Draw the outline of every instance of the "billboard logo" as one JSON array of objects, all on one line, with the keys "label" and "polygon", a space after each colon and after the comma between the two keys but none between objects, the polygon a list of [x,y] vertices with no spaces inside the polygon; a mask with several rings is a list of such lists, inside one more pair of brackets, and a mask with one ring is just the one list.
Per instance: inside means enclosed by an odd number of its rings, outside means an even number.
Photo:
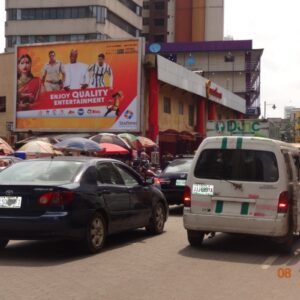
[{"label": "billboard logo", "polygon": [[68,114],[71,115],[75,114],[75,111],[71,110],[69,110]]},{"label": "billboard logo", "polygon": [[124,115],[125,119],[130,120],[131,120],[134,114],[132,111],[128,110],[127,110]]},{"label": "billboard logo", "polygon": [[85,112],[83,108],[81,108],[77,110],[77,114],[80,116],[83,116]]}]

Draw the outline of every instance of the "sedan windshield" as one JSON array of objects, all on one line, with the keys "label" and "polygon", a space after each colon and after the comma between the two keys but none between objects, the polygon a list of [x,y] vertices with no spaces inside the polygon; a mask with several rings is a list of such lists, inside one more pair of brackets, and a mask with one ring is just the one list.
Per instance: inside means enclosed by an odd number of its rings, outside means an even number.
[{"label": "sedan windshield", "polygon": [[188,173],[189,170],[192,162],[192,159],[179,159],[171,162],[167,167],[164,172],[164,174],[177,173]]},{"label": "sedan windshield", "polygon": [[41,184],[50,185],[56,183],[62,184],[71,182],[82,166],[83,162],[69,161],[53,161],[31,161],[21,162],[17,164],[12,165],[11,167],[4,170],[0,173],[0,184],[4,182],[23,183]]}]

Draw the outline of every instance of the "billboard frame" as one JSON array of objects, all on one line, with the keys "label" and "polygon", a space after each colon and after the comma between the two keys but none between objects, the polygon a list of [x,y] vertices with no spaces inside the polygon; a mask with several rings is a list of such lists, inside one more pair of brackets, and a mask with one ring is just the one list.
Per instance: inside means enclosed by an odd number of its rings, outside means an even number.
[{"label": "billboard frame", "polygon": [[[13,113],[13,131],[16,133],[22,133],[30,131],[34,132],[49,133],[59,133],[88,132],[94,133],[97,132],[106,132],[111,133],[128,132],[133,133],[137,132],[141,132],[143,125],[142,123],[144,119],[142,108],[144,107],[144,87],[141,86],[143,81],[144,75],[143,62],[145,55],[145,38],[141,37],[137,38],[133,37],[131,38],[127,38],[103,40],[91,40],[63,42],[36,43],[32,44],[23,44],[15,45],[14,74],[15,74],[14,79],[13,106],[14,104]],[[58,129],[44,128],[40,129],[32,128],[28,128],[24,129],[16,128],[17,118],[17,74],[18,48],[25,47],[37,47],[41,46],[81,44],[90,43],[124,42],[125,41],[138,41],[138,59],[137,82],[137,122],[136,129],[124,129],[124,130],[109,128],[98,129],[94,128],[81,128],[75,129],[69,128]]]}]

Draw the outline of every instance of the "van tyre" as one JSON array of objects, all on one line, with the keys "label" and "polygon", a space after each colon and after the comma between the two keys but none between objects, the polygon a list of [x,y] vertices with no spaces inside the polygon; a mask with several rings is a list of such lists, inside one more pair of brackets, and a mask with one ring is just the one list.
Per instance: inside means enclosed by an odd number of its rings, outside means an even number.
[{"label": "van tyre", "polygon": [[5,249],[7,245],[9,242],[9,240],[7,239],[0,239],[0,250]]},{"label": "van tyre", "polygon": [[294,240],[293,233],[289,233],[286,237],[276,240],[277,249],[282,253],[288,254],[292,251],[293,241]]},{"label": "van tyre", "polygon": [[90,253],[88,254],[93,254],[97,253],[101,251],[104,245],[106,239],[107,233],[107,225],[105,220],[102,214],[98,213],[95,213],[90,220],[86,229],[85,237],[83,241],[83,245],[85,252]]},{"label": "van tyre", "polygon": [[204,238],[204,233],[200,231],[191,230],[187,230],[187,234],[188,240],[190,245],[194,247],[198,247],[201,246]]},{"label": "van tyre", "polygon": [[153,207],[152,214],[152,215],[148,225],[146,227],[147,232],[148,232],[155,235],[160,234],[164,231],[164,226],[166,219],[166,211],[162,203],[160,202],[159,202]]}]

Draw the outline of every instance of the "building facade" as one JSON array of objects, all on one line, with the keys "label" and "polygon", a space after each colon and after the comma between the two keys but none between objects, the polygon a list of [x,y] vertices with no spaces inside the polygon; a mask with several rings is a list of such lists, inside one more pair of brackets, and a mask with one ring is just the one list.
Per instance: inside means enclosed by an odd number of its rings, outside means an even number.
[{"label": "building facade", "polygon": [[[196,42],[190,43],[160,43],[159,49],[155,49],[156,52],[172,61],[177,63],[194,72],[212,81],[235,94],[245,99],[247,107],[247,115],[250,117],[256,117],[260,115],[260,63],[263,49],[253,49],[251,40],[228,40],[226,41]],[[151,44],[149,44],[147,50],[148,54],[152,52]]]},{"label": "building facade", "polygon": [[224,30],[224,0],[150,0],[146,1],[143,1],[143,35],[149,43],[158,42],[185,42],[208,41],[223,40]]},{"label": "building facade", "polygon": [[65,41],[77,41],[99,39],[136,37],[140,36],[142,28],[142,0],[63,0],[53,0],[49,1],[45,0],[28,0],[24,1],[12,0],[6,0],[6,24],[5,28],[6,44],[6,51],[12,51],[15,44],[26,44],[50,42]]}]

